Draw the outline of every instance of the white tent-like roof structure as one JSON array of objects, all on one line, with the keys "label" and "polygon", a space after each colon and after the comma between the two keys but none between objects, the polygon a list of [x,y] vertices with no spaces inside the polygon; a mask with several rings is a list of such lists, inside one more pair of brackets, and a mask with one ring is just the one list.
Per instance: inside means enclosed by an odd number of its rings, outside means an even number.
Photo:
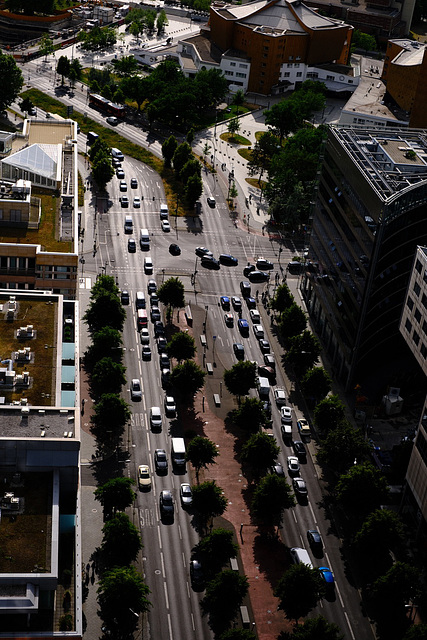
[{"label": "white tent-like roof structure", "polygon": [[57,183],[61,181],[62,146],[58,144],[32,144],[3,159],[2,160],[2,176],[5,178],[16,178],[18,177],[31,180],[32,183],[40,184],[56,188]]}]

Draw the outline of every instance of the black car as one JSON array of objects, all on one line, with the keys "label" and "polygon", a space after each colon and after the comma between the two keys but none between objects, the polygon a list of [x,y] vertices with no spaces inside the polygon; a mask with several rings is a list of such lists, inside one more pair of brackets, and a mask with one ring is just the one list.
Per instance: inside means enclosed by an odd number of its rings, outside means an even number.
[{"label": "black car", "polygon": [[248,309],[256,309],[257,303],[256,304],[256,299],[249,296],[245,298]]},{"label": "black car", "polygon": [[243,360],[245,355],[244,352],[244,348],[243,344],[239,343],[234,343],[233,346],[233,350],[235,355],[238,360]]},{"label": "black car", "polygon": [[320,534],[317,530],[311,529],[313,530],[307,530],[307,538],[310,546],[314,551],[321,552],[323,549],[323,543],[322,538]]},{"label": "black car", "polygon": [[142,359],[145,361],[151,361],[151,349],[149,345],[144,345],[142,348]]},{"label": "black car", "polygon": [[155,468],[157,472],[160,472],[167,473],[168,467],[168,462],[166,452],[164,449],[156,449],[154,453],[154,458]]},{"label": "black car", "polygon": [[265,377],[269,380],[270,384],[275,384],[276,382],[276,374],[273,368],[268,366],[262,365],[258,367],[258,375]]},{"label": "black car", "polygon": [[255,265],[251,265],[249,264],[243,269],[243,273],[244,277],[248,277],[250,273],[256,270],[256,269]]},{"label": "black car", "polygon": [[129,305],[130,301],[129,293],[127,290],[123,290],[121,293],[121,301],[122,305]]},{"label": "black car", "polygon": [[154,330],[154,333],[155,337],[164,336],[165,332],[165,328],[162,321],[155,321],[153,326]]},{"label": "black car", "polygon": [[158,353],[164,353],[166,352],[167,344],[167,340],[165,337],[161,336],[157,338],[157,345]]},{"label": "black car", "polygon": [[172,494],[169,490],[164,490],[160,492],[159,505],[161,517],[168,519],[173,519],[174,515],[174,506]]},{"label": "black car", "polygon": [[172,243],[169,247],[169,253],[174,256],[178,256],[181,254],[181,250],[179,246],[176,244]]},{"label": "black car", "polygon": [[236,296],[232,296],[231,298],[231,302],[234,310],[237,311],[241,311],[242,309],[242,303],[240,298]]},{"label": "black car", "polygon": [[264,258],[258,258],[256,265],[257,269],[261,271],[273,270],[274,268],[274,264]]},{"label": "black car", "polygon": [[136,189],[138,187],[138,183],[136,178],[131,178],[130,184],[131,188]]},{"label": "black car", "polygon": [[220,263],[214,258],[213,257],[203,256],[201,259],[201,265],[206,268],[213,270],[219,270],[220,268]]},{"label": "black car", "polygon": [[190,561],[190,577],[193,590],[199,590],[203,589],[204,581],[204,577],[202,567],[199,561],[195,559]]},{"label": "black car", "polygon": [[233,256],[229,254],[220,254],[219,259],[220,264],[225,266],[229,266],[233,267],[234,266],[238,266],[238,259]]},{"label": "black car", "polygon": [[297,440],[292,442],[292,447],[296,456],[301,460],[302,459],[306,458],[306,448],[303,442],[299,440]]},{"label": "black car", "polygon": [[134,238],[129,238],[128,241],[128,252],[131,253],[135,253],[136,251],[136,242]]},{"label": "black car", "polygon": [[249,282],[242,281],[241,283],[240,281],[240,289],[243,297],[245,298],[250,296],[251,292],[251,286]]},{"label": "black car", "polygon": [[270,347],[270,343],[266,340],[264,339],[260,339],[259,342],[259,344],[261,351],[263,354],[270,353],[271,349]]},{"label": "black car", "polygon": [[255,270],[250,273],[249,272],[248,278],[251,283],[263,283],[268,281],[270,277],[269,273]]}]

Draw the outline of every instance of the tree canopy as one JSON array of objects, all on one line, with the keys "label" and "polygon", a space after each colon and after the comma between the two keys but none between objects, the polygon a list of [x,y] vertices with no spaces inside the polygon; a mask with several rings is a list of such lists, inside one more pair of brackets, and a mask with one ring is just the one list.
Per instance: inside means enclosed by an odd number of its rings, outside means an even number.
[{"label": "tree canopy", "polygon": [[277,287],[276,293],[272,300],[271,305],[273,309],[279,312],[282,312],[293,304],[294,298],[290,291],[289,287],[285,284],[282,284]]},{"label": "tree canopy", "polygon": [[388,486],[385,477],[370,463],[357,464],[350,468],[347,473],[341,475],[336,488],[336,492],[337,500],[347,513],[358,519],[364,518],[388,499]]},{"label": "tree canopy", "polygon": [[133,503],[136,497],[136,494],[132,487],[134,485],[134,481],[130,478],[124,477],[116,477],[107,481],[96,489],[94,493],[95,499],[99,501],[103,507],[106,514],[114,514],[118,511],[123,511]]},{"label": "tree canopy", "polygon": [[110,519],[104,524],[103,531],[103,541],[101,547],[104,562],[109,566],[125,566],[129,565],[136,560],[138,553],[142,547],[141,537],[140,532],[125,513],[117,513],[114,517]]},{"label": "tree canopy", "polygon": [[99,398],[104,394],[119,394],[123,385],[126,384],[126,379],[125,375],[126,369],[121,363],[116,362],[108,356],[106,356],[97,362],[93,368],[90,382],[91,390],[96,397]]},{"label": "tree canopy", "polygon": [[184,360],[188,360],[194,357],[196,350],[194,338],[186,332],[181,331],[172,335],[172,336],[166,347],[168,356],[181,362]]},{"label": "tree canopy", "polygon": [[24,82],[22,73],[14,60],[13,56],[0,53],[0,76],[2,84],[2,90],[0,93],[0,111],[6,110],[14,101],[18,96],[22,88]]},{"label": "tree canopy", "polygon": [[356,429],[349,423],[345,421],[329,433],[323,440],[317,456],[320,463],[327,466],[336,473],[342,473],[354,466],[354,461],[360,461],[364,460],[369,451],[369,447],[361,432]]},{"label": "tree canopy", "polygon": [[245,397],[240,404],[240,406],[232,412],[231,417],[232,421],[239,427],[249,433],[255,433],[268,425],[269,419],[263,407],[264,407],[263,403],[260,399],[253,397]]},{"label": "tree canopy", "polygon": [[306,329],[307,323],[307,319],[305,314],[301,307],[295,303],[293,303],[282,312],[278,325],[279,330],[286,343],[291,337],[301,334]]},{"label": "tree canopy", "polygon": [[84,321],[88,326],[88,330],[92,335],[99,331],[104,327],[110,327],[118,331],[122,331],[126,315],[126,313],[117,295],[105,290],[101,290],[92,300],[89,304],[83,317]]},{"label": "tree canopy", "polygon": [[276,474],[269,474],[261,479],[257,485],[254,492],[251,508],[253,515],[267,526],[280,526],[283,515],[283,510],[295,506],[295,498],[290,486],[284,477],[281,477]]},{"label": "tree canopy", "polygon": [[223,376],[225,385],[230,393],[238,396],[247,395],[250,389],[256,387],[256,364],[249,361],[240,361],[234,364],[230,370],[225,370]]},{"label": "tree canopy", "polygon": [[309,330],[305,330],[302,334],[289,338],[288,343],[289,347],[286,355],[286,359],[298,375],[304,374],[308,369],[312,368],[317,361],[321,352],[321,346],[319,341]]},{"label": "tree canopy", "polygon": [[[402,556],[407,538],[405,529],[402,521],[398,514],[388,509],[377,509],[369,514],[354,538],[354,546],[360,558],[363,558],[363,562],[367,564],[372,564],[377,567],[391,562],[390,550],[398,557]],[[384,559],[383,563],[379,559]]]},{"label": "tree canopy", "polygon": [[264,473],[268,468],[272,466],[280,451],[280,448],[277,444],[275,438],[264,432],[259,432],[251,435],[242,447],[241,458],[243,463],[251,469],[256,477]]},{"label": "tree canopy", "polygon": [[200,436],[195,436],[188,444],[186,454],[186,459],[191,463],[195,470],[197,482],[199,481],[199,473],[201,468],[207,468],[207,466],[216,463],[215,459],[219,454],[219,452],[214,442],[213,442],[207,438]]},{"label": "tree canopy", "polygon": [[193,360],[187,360],[173,368],[170,378],[171,379],[171,383],[181,395],[189,400],[203,387],[206,374]]},{"label": "tree canopy", "polygon": [[313,399],[315,402],[325,397],[330,392],[332,381],[326,370],[322,367],[315,367],[308,370],[301,379],[301,389],[306,399]]},{"label": "tree canopy", "polygon": [[206,481],[199,485],[193,487],[193,505],[195,509],[199,514],[204,526],[208,521],[209,519],[223,514],[227,507],[227,500],[223,494],[222,489],[213,481]]},{"label": "tree canopy", "polygon": [[318,617],[305,619],[304,622],[293,628],[292,636],[289,637],[289,640],[344,640],[344,635],[336,624],[330,623],[322,616],[316,616]]},{"label": "tree canopy", "polygon": [[242,576],[238,573],[231,570],[225,570],[220,573],[211,581],[207,584],[205,596],[201,602],[201,607],[204,614],[209,616],[209,624],[215,633],[219,633],[229,627],[230,623],[235,616],[244,598],[248,594],[249,585],[246,576]]},{"label": "tree canopy", "polygon": [[229,558],[235,558],[239,547],[233,540],[233,531],[220,528],[214,529],[197,544],[195,550],[200,558],[206,575],[212,576],[219,572],[226,563],[228,562]]},{"label": "tree canopy", "polygon": [[174,308],[181,308],[185,306],[184,286],[181,280],[176,277],[171,277],[164,282],[159,288],[157,294],[161,302],[169,307],[169,309]]},{"label": "tree canopy", "polygon": [[279,598],[279,603],[278,608],[284,611],[286,617],[290,620],[294,620],[298,623],[299,619],[305,617],[310,611],[316,607],[318,601],[324,592],[324,586],[322,577],[317,569],[313,569],[306,565],[301,563],[291,565],[278,582],[273,595]]},{"label": "tree canopy", "polygon": [[92,370],[92,369],[96,362],[104,357],[107,352],[110,358],[117,362],[121,362],[123,357],[122,337],[120,331],[114,328],[106,326],[101,328],[100,330],[93,334],[91,343],[85,353],[84,360],[85,366],[87,370]]},{"label": "tree canopy", "polygon": [[345,406],[337,395],[332,395],[320,401],[317,405],[314,411],[314,422],[316,426],[323,435],[327,435],[331,431],[335,429],[342,424],[345,418]]},{"label": "tree canopy", "polygon": [[151,604],[148,598],[150,591],[142,577],[133,566],[128,567],[116,567],[104,573],[100,580],[97,592],[101,616],[108,629],[112,631],[115,637],[119,640],[126,638],[135,627],[136,623],[134,612],[138,614],[148,611]]},{"label": "tree canopy", "polygon": [[94,410],[91,416],[91,431],[96,438],[98,446],[102,449],[108,451],[114,450],[118,445],[123,434],[124,428],[131,415],[129,407],[125,400],[115,393],[106,393],[101,395],[98,401],[94,406]]}]

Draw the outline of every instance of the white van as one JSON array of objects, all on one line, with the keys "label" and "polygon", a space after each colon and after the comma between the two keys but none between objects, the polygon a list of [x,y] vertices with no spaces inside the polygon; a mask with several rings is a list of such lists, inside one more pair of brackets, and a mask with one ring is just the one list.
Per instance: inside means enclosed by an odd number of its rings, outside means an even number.
[{"label": "white van", "polygon": [[139,238],[141,250],[149,250],[150,246],[150,238],[149,234],[148,229],[141,229],[140,232],[140,236]]},{"label": "white van", "polygon": [[290,549],[290,553],[293,561],[296,564],[304,564],[308,565],[310,569],[314,569],[308,553],[306,549],[295,547]]},{"label": "white van", "polygon": [[146,307],[146,300],[145,295],[142,291],[137,291],[135,301],[136,309],[145,309]]},{"label": "white van", "polygon": [[117,160],[121,162],[124,160],[124,156],[122,152],[117,148],[114,148],[114,146],[111,150],[112,157],[117,159]]},{"label": "white van", "polygon": [[150,256],[148,256],[144,258],[144,270],[145,274],[150,275],[153,273],[153,264]]},{"label": "white van", "polygon": [[268,378],[265,377],[259,376],[257,380],[257,385],[258,389],[259,397],[263,399],[267,399],[269,398],[270,390],[270,384]]},{"label": "white van", "polygon": [[168,207],[166,204],[161,204],[160,207],[160,219],[167,219],[169,214]]},{"label": "white van", "polygon": [[133,221],[131,216],[125,216],[124,227],[124,233],[128,234],[133,232]]}]

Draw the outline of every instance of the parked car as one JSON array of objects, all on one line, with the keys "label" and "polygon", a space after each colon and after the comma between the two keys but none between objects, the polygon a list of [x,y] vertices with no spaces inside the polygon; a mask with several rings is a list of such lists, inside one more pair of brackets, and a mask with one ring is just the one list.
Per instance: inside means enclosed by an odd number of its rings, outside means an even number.
[{"label": "parked car", "polygon": [[155,468],[157,472],[167,472],[168,468],[168,462],[166,452],[164,449],[156,449],[154,453],[154,456]]},{"label": "parked car", "polygon": [[291,476],[295,476],[299,474],[300,470],[300,467],[298,459],[296,456],[288,456],[287,459],[287,463],[288,471]]},{"label": "parked car", "polygon": [[298,458],[300,460],[305,459],[307,454],[306,453],[306,449],[304,444],[302,441],[296,440],[297,441],[293,441],[292,446],[295,454]]},{"label": "parked car", "polygon": [[212,208],[214,208],[216,204],[216,201],[214,197],[209,197],[211,196],[207,197],[207,201],[208,205]]},{"label": "parked car", "polygon": [[247,278],[251,272],[255,271],[256,269],[255,265],[248,264],[244,267],[243,271],[243,275]]},{"label": "parked car", "polygon": [[130,387],[131,399],[133,401],[141,401],[142,399],[142,393],[141,384],[139,379],[132,379]]},{"label": "parked car", "polygon": [[239,319],[237,325],[238,323],[238,328],[242,336],[248,336],[249,332],[249,324],[247,320],[245,319]]},{"label": "parked car", "polygon": [[264,364],[269,367],[270,367],[275,370],[276,367],[275,358],[273,354],[265,354],[264,357]]},{"label": "parked car", "polygon": [[150,303],[150,307],[158,307],[159,305],[159,300],[158,296],[156,292],[154,292],[150,294],[150,299],[149,297]]},{"label": "parked car", "polygon": [[297,424],[298,430],[301,436],[309,436],[311,432],[310,430],[310,426],[308,422],[305,418],[299,418],[301,419],[297,420]]},{"label": "parked car", "polygon": [[269,380],[270,384],[275,384],[276,380],[276,375],[275,370],[270,367],[263,365],[259,365],[258,368],[258,374],[263,377],[265,377]]},{"label": "parked car", "polygon": [[169,386],[170,382],[170,377],[171,373],[170,369],[162,369],[161,374],[161,380],[162,386],[163,388],[167,388]]},{"label": "parked car", "polygon": [[187,508],[191,506],[192,504],[192,490],[190,484],[186,483],[182,483],[180,486],[180,496],[181,504],[183,508]]},{"label": "parked car", "polygon": [[270,473],[273,474],[274,474],[284,478],[285,474],[283,467],[281,463],[276,461],[272,466],[270,469]]},{"label": "parked car", "polygon": [[278,406],[282,406],[286,405],[286,394],[284,389],[282,388],[276,388],[274,391],[274,398],[277,405]]},{"label": "parked car", "polygon": [[123,180],[121,180],[119,186],[120,191],[122,192],[126,192],[127,190],[127,183]]},{"label": "parked car", "polygon": [[170,361],[168,355],[165,353],[160,353],[159,358],[160,367],[162,370],[165,369],[170,369]]},{"label": "parked car", "polygon": [[164,353],[166,352],[167,344],[167,339],[163,336],[159,336],[157,339],[157,345],[158,353]]},{"label": "parked car", "polygon": [[150,313],[151,321],[153,322],[160,321],[161,317],[161,315],[159,307],[155,306],[153,306],[152,308],[151,306]]},{"label": "parked car", "polygon": [[268,341],[264,339],[260,339],[259,342],[259,344],[261,351],[263,354],[270,353],[271,349],[269,341]]},{"label": "parked car", "polygon": [[128,208],[129,206],[129,200],[127,196],[122,196],[120,199],[121,207],[124,208]]},{"label": "parked car", "polygon": [[241,311],[242,309],[242,304],[241,299],[237,296],[232,296],[231,298],[231,302],[234,310],[237,311]]},{"label": "parked car", "polygon": [[125,173],[123,169],[121,168],[117,168],[116,171],[116,177],[120,179],[123,179],[125,177]]},{"label": "parked car", "polygon": [[162,518],[170,520],[173,520],[174,516],[174,506],[172,494],[169,490],[163,490],[160,492],[159,503],[160,513]]},{"label": "parked car", "polygon": [[331,590],[334,588],[335,584],[334,577],[332,571],[327,567],[319,567],[319,571],[326,585],[327,590]]},{"label": "parked car", "polygon": [[147,288],[149,294],[150,294],[157,291],[157,285],[155,281],[156,280],[151,279],[149,281],[148,279]]},{"label": "parked car", "polygon": [[155,338],[156,337],[164,336],[165,332],[165,328],[163,322],[159,321],[155,321],[153,325]]},{"label": "parked car", "polygon": [[255,309],[251,309],[250,312],[250,318],[253,324],[258,324],[260,323],[260,313]]},{"label": "parked car", "polygon": [[288,406],[282,406],[280,412],[281,410],[281,422],[284,424],[292,424],[292,408]]},{"label": "parked car", "polygon": [[292,482],[295,493],[298,497],[303,498],[307,498],[308,494],[308,493],[305,481],[300,477],[295,477]]},{"label": "parked car", "polygon": [[166,395],[164,399],[164,406],[166,415],[170,417],[174,417],[176,414],[176,403],[174,397],[169,395]]},{"label": "parked car", "polygon": [[254,324],[253,327],[253,331],[255,336],[258,340],[260,339],[264,339],[264,330],[261,324]]},{"label": "parked car", "polygon": [[139,465],[138,470],[138,486],[140,490],[147,490],[151,488],[151,476],[150,469],[148,465]]},{"label": "parked car", "polygon": [[140,338],[141,344],[145,345],[149,344],[150,340],[150,337],[148,329],[143,327],[140,331]]},{"label": "parked car", "polygon": [[256,299],[250,296],[245,298],[248,309],[255,309],[257,305],[256,300]]},{"label": "parked car", "polygon": [[241,293],[243,297],[249,297],[251,293],[251,286],[249,282],[243,281],[241,282],[240,283],[240,287]]},{"label": "parked car", "polygon": [[318,529],[310,529],[312,530],[307,530],[307,538],[310,546],[315,552],[319,552],[323,550],[323,543],[322,538],[320,534],[317,530]]},{"label": "parked car", "polygon": [[203,572],[202,567],[199,561],[195,559],[190,561],[190,577],[191,583],[193,590],[199,590],[203,589],[204,583],[204,576]]}]

